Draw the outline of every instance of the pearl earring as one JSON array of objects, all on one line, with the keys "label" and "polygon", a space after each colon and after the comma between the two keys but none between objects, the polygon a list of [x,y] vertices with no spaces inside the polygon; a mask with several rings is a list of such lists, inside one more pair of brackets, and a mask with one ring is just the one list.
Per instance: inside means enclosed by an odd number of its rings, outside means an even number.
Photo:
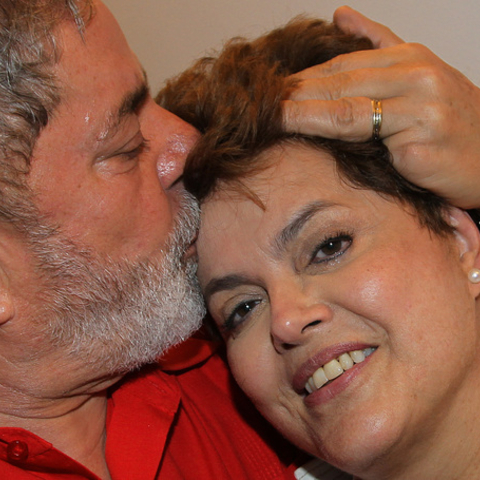
[{"label": "pearl earring", "polygon": [[480,283],[480,270],[476,268],[474,268],[469,271],[468,276],[470,282],[476,284],[476,283]]}]

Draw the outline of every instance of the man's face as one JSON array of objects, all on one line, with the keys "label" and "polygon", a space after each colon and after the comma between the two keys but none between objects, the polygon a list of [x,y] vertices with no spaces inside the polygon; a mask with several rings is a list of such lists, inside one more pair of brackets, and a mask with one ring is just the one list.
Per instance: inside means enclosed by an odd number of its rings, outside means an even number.
[{"label": "man's face", "polygon": [[59,226],[71,239],[113,259],[124,258],[145,258],[161,254],[161,249],[172,229],[180,187],[174,183],[182,172],[185,157],[196,136],[194,129],[171,114],[157,106],[146,90],[144,73],[137,59],[128,46],[118,25],[104,5],[97,3],[97,14],[86,29],[84,43],[72,23],[61,26],[62,57],[55,72],[61,87],[62,101],[48,125],[38,139],[33,156],[30,184],[37,195],[36,203],[42,213],[47,214],[51,223]]},{"label": "man's face", "polygon": [[129,48],[117,23],[103,4],[98,3],[95,17],[87,27],[84,42],[72,23],[60,26],[59,40],[63,55],[54,72],[60,85],[62,101],[36,143],[29,180],[43,224],[52,230],[48,240],[33,247],[33,260],[38,265],[34,273],[27,260],[23,265],[24,271],[11,286],[16,296],[17,334],[20,356],[27,346],[37,357],[74,355],[81,363],[109,373],[117,373],[154,359],[166,346],[178,341],[197,327],[203,312],[194,277],[194,264],[181,259],[196,234],[195,207],[181,207],[184,194],[181,184],[176,183],[182,172],[185,156],[198,135],[192,127],[156,105],[148,93],[143,70]]}]

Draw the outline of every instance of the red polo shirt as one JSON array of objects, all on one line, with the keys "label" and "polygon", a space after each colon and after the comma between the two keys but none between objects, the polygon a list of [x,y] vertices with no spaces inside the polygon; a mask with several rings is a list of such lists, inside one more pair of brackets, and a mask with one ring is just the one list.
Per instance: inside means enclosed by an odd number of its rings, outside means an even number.
[{"label": "red polo shirt", "polygon": [[[111,390],[108,407],[106,458],[113,480],[151,480],[210,479],[255,480],[294,479],[296,450],[279,437],[259,415],[233,381],[221,355],[213,353],[216,347],[212,342],[193,339],[176,349],[159,365],[149,367],[127,377]],[[0,479],[99,480],[98,477],[42,439],[22,429],[12,428],[0,428]]]}]

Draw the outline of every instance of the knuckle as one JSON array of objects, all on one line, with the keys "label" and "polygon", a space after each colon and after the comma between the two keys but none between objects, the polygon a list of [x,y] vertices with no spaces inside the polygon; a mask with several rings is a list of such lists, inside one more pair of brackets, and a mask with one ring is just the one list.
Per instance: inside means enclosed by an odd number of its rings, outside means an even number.
[{"label": "knuckle", "polygon": [[323,73],[328,76],[337,74],[338,72],[342,70],[345,56],[343,55],[339,55],[334,58],[323,63],[322,66]]},{"label": "knuckle", "polygon": [[421,63],[423,64],[418,64],[411,68],[410,80],[421,87],[425,93],[427,93],[432,98],[436,98],[443,96],[443,92],[448,93],[448,79],[444,71],[437,65],[429,63]]},{"label": "knuckle", "polygon": [[417,159],[422,159],[424,156],[424,152],[425,148],[423,144],[419,142],[411,141],[406,143],[399,149],[401,158],[409,162],[415,161]]},{"label": "knuckle", "polygon": [[420,61],[423,60],[431,61],[434,56],[432,52],[425,46],[419,43],[410,42],[408,43],[403,43],[400,47],[403,51],[406,58],[411,61],[414,60]]},{"label": "knuckle", "polygon": [[443,86],[444,76],[440,69],[436,65],[430,64],[426,64],[422,66],[420,73],[423,79],[432,87],[436,90]]},{"label": "knuckle", "polygon": [[428,91],[434,94],[446,91],[453,70],[441,61],[425,46],[418,44],[403,44],[406,51],[405,64],[409,69],[405,71],[409,77],[409,80],[418,84]]},{"label": "knuckle", "polygon": [[340,98],[337,103],[337,107],[334,111],[332,120],[338,129],[348,134],[348,133],[352,131],[357,122],[357,118],[355,114],[355,110],[354,105],[352,100],[348,98]]},{"label": "knuckle", "polygon": [[[424,143],[418,139],[410,139],[408,140],[404,139],[400,142],[388,139],[387,138],[384,142],[387,147],[390,151],[393,157],[396,168],[401,174],[410,177],[412,174],[412,165],[416,165],[417,171],[429,152]],[[412,180],[414,179],[410,178],[408,179]]]},{"label": "knuckle", "polygon": [[425,109],[425,113],[427,121],[430,125],[437,126],[441,126],[449,124],[452,118],[452,112],[448,105],[438,102],[427,104]]},{"label": "knuckle", "polygon": [[324,94],[325,98],[329,100],[336,100],[343,99],[345,94],[345,90],[352,82],[352,78],[350,72],[341,72],[330,77],[327,88],[325,89]]}]

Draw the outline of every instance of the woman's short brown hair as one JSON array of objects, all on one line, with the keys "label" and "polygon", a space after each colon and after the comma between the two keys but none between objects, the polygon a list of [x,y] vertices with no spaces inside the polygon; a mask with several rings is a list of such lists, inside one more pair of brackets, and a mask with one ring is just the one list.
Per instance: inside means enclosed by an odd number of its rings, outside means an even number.
[{"label": "woman's short brown hair", "polygon": [[160,104],[196,127],[203,135],[188,157],[184,177],[186,187],[201,201],[208,197],[223,182],[248,185],[247,178],[266,166],[262,153],[274,146],[287,142],[299,143],[332,154],[341,178],[353,186],[370,190],[414,208],[421,223],[437,233],[451,231],[443,215],[446,203],[439,197],[410,183],[394,169],[387,148],[380,142],[353,143],[285,132],[282,122],[282,102],[296,85],[296,81],[288,77],[306,68],[323,63],[339,55],[372,48],[370,40],[345,34],[333,24],[321,20],[299,17],[284,26],[252,41],[238,38],[229,42],[218,56],[203,58],[181,75],[169,81],[156,99]]}]

